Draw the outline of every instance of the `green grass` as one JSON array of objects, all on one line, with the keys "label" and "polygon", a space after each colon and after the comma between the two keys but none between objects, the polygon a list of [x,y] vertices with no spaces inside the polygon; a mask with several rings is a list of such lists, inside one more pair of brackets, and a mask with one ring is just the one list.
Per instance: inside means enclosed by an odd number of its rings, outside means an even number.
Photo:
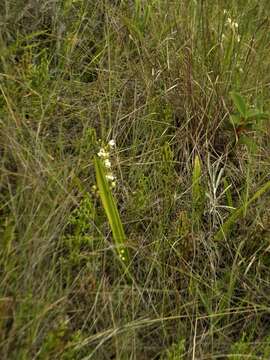
[{"label": "green grass", "polygon": [[[269,359],[270,274],[269,269],[270,214],[269,205],[270,134],[269,115],[270,58],[269,1],[166,1],[156,0],[116,1],[70,0],[42,2],[16,0],[0,2],[0,339],[0,358],[13,360],[80,359]],[[96,155],[113,139],[116,145],[107,158],[109,166]]]}]

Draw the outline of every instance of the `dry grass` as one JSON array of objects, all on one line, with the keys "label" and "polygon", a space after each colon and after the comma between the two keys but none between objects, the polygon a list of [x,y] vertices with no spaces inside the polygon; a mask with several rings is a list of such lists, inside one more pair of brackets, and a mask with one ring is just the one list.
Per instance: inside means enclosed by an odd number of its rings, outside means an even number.
[{"label": "dry grass", "polygon": [[[269,269],[269,118],[255,119],[251,127],[231,122],[238,108],[230,95],[231,91],[238,92],[247,103],[262,112],[269,112],[269,2],[249,0],[226,3],[187,1],[84,1],[40,2],[15,0],[1,2],[0,9],[0,235],[2,241],[0,260],[0,359],[140,359],[269,359],[269,292],[270,288]],[[95,180],[94,158],[103,143],[107,143],[114,138],[117,146],[110,161],[118,182],[112,192],[127,239],[130,261],[128,267],[133,282],[127,280],[117,253],[104,205],[93,187]]]}]

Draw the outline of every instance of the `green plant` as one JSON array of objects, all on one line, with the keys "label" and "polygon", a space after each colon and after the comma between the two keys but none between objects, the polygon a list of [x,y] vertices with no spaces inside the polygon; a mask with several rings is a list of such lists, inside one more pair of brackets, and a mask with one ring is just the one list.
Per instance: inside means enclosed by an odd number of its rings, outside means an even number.
[{"label": "green plant", "polygon": [[[270,238],[269,181],[269,121],[269,59],[270,43],[269,20],[269,0],[208,1],[116,0],[10,1],[0,1],[0,240],[0,359],[46,359],[94,360],[111,359],[208,359],[238,357],[269,359],[269,242]],[[119,147],[112,151],[107,141],[116,138]]]},{"label": "green plant", "polygon": [[202,172],[201,163],[198,155],[196,155],[194,161],[193,171],[192,176],[192,216],[196,227],[199,227],[204,208],[205,202],[205,193],[202,181]]},{"label": "green plant", "polygon": [[118,254],[120,260],[129,275],[128,267],[126,267],[130,264],[129,253],[127,247],[127,242],[123,227],[117,207],[116,203],[111,191],[108,180],[107,180],[105,167],[102,160],[95,155],[94,161],[96,176],[97,186],[103,207],[109,222],[112,232],[113,238],[115,242],[116,250]]},{"label": "green plant", "polygon": [[231,346],[230,353],[227,358],[231,360],[241,360],[245,357],[247,357],[255,360],[257,357],[254,353],[251,344],[247,341],[246,340],[246,334],[243,334],[241,339],[240,340],[236,342]]},{"label": "green plant", "polygon": [[65,268],[67,277],[66,282],[69,277],[71,279],[67,283],[72,283],[73,276],[72,275],[72,269],[75,267],[79,268],[86,259],[86,253],[94,250],[97,241],[100,241],[100,237],[97,231],[95,222],[97,218],[95,207],[90,194],[85,193],[80,202],[70,215],[67,225],[67,233],[63,238],[63,253],[65,254],[62,258],[63,271]]},{"label": "green plant", "polygon": [[261,127],[261,122],[266,119],[269,119],[269,114],[258,109],[249,106],[241,94],[237,92],[233,91],[229,93],[238,112],[230,115],[230,121],[234,129],[236,138],[236,142],[241,141],[239,142],[243,143],[248,146],[249,149],[252,150],[256,149],[256,143],[250,138],[249,133],[251,131],[259,131]]},{"label": "green plant", "polygon": [[185,358],[185,339],[181,339],[178,343],[174,343],[170,348],[166,350],[165,354],[163,357],[164,360],[184,360]]},{"label": "green plant", "polygon": [[268,181],[262,185],[255,193],[252,197],[247,200],[244,204],[232,211],[231,215],[228,218],[221,226],[220,228],[215,235],[215,240],[219,240],[224,237],[228,236],[231,230],[232,226],[236,224],[236,223],[246,212],[248,206],[249,206],[263,195],[270,190],[270,181]]}]

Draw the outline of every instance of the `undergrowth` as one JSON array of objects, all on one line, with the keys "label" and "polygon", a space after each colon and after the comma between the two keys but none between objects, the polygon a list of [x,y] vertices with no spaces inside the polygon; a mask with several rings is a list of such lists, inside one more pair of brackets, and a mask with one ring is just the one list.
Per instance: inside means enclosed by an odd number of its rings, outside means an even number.
[{"label": "undergrowth", "polygon": [[0,3],[0,268],[0,359],[140,359],[270,359],[270,353],[270,286],[269,259],[270,225],[269,195],[270,185],[269,98],[270,4],[268,0],[214,1],[108,0],[6,1]]}]

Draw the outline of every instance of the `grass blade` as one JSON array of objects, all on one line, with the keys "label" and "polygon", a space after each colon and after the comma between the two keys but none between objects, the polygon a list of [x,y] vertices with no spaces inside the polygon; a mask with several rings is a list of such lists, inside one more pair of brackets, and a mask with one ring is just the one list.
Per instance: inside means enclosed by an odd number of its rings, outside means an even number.
[{"label": "grass blade", "polygon": [[259,198],[265,193],[270,190],[270,180],[269,180],[258,190],[257,191],[245,204],[238,208],[233,211],[233,212],[221,227],[215,235],[214,238],[215,240],[219,240],[230,233],[231,229],[231,228],[236,222],[236,221],[244,215],[248,206]]}]

